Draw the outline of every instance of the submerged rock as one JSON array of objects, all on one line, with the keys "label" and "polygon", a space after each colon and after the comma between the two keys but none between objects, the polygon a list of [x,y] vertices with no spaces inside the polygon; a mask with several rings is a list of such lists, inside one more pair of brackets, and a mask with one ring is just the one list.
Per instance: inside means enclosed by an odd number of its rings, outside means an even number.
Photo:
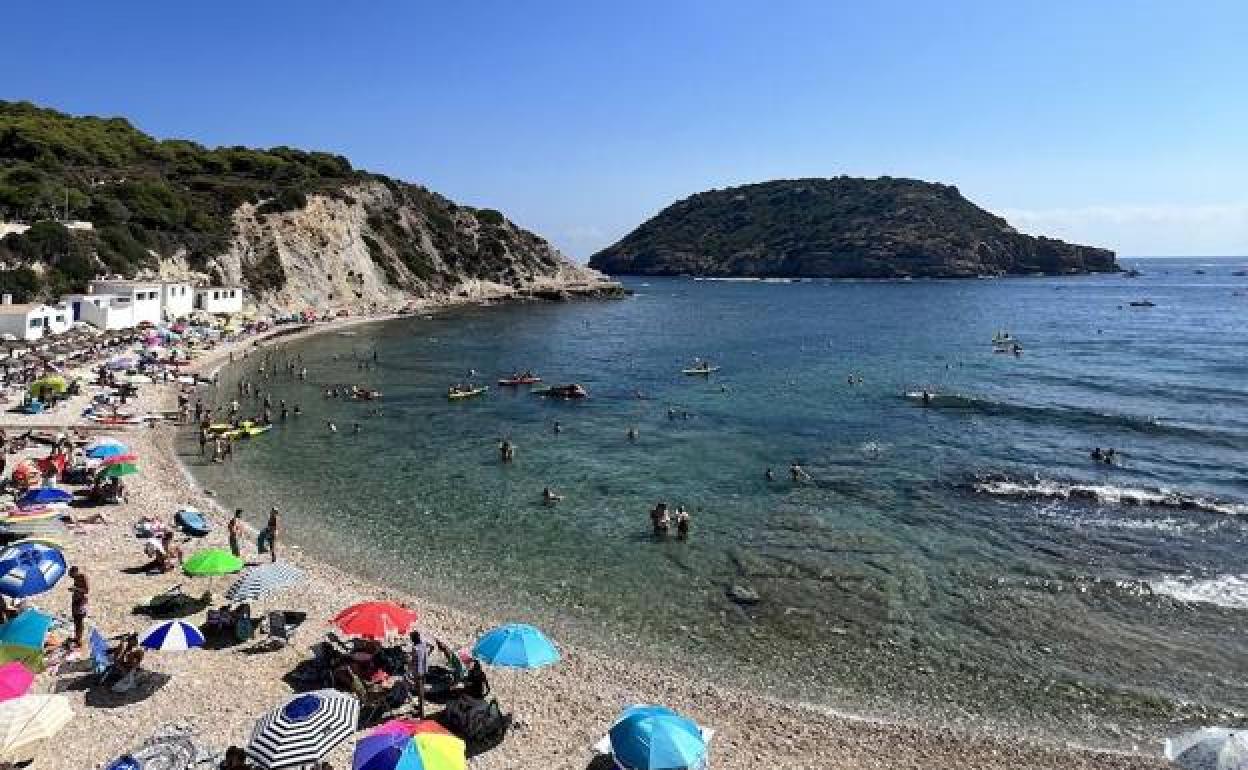
[{"label": "submerged rock", "polygon": [[752,588],[734,583],[728,591],[728,595],[731,600],[739,604],[758,604],[761,600],[761,596]]}]

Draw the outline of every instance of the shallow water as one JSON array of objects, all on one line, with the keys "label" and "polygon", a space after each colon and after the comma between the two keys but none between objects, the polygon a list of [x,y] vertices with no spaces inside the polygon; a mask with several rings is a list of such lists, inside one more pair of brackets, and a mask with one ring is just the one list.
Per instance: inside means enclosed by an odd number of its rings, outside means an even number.
[{"label": "shallow water", "polygon": [[[1160,723],[1214,718],[1216,710],[1248,710],[1245,564],[1248,439],[1248,278],[1230,276],[1240,261],[1212,263],[1147,260],[1139,280],[1114,276],[947,282],[729,283],[668,279],[629,282],[638,295],[623,301],[470,308],[429,319],[405,319],[286,344],[270,353],[279,364],[301,355],[311,381],[258,377],[256,357],[224,372],[219,400],[228,400],[240,374],[305,411],[240,450],[230,466],[191,463],[193,472],[228,506],[241,505],[256,519],[277,500],[302,544],[402,587],[544,623],[560,635],[698,666],[717,679],[763,683],[788,696],[879,713],[970,719],[1119,747],[1154,735]],[[592,394],[585,402],[555,402],[493,381],[526,366],[553,382],[581,381]],[[646,514],[658,499],[686,505],[694,512],[690,542],[654,542]],[[358,382],[384,391],[382,401],[355,403],[322,397],[326,385]],[[466,379],[471,368],[492,388],[484,398],[448,403],[446,385]],[[1003,326],[1023,341],[1023,356],[993,354],[990,337]],[[723,370],[709,379],[679,372],[695,355],[711,357]],[[1121,456],[1115,468],[1090,462],[1092,446],[1115,447]],[[762,602],[738,606],[727,595],[733,584],[756,590]],[[515,464],[499,464],[496,443],[506,436],[518,446]],[[805,484],[787,481],[787,465],[797,458],[813,478]],[[556,508],[540,505],[545,484],[566,496]],[[904,395],[925,389],[936,394],[930,407]],[[1128,307],[1146,297],[1157,307]]]}]

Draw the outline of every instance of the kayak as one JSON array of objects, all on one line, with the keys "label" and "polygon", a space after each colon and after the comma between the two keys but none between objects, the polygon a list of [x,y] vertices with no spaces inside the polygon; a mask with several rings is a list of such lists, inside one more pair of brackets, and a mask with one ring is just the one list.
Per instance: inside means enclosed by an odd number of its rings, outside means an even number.
[{"label": "kayak", "polygon": [[567,385],[555,386],[532,390],[533,394],[552,398],[573,399],[582,399],[587,397],[588,395],[584,388],[577,384],[571,384]]},{"label": "kayak", "polygon": [[484,394],[488,391],[488,387],[484,386],[465,391],[454,391],[448,392],[448,399],[451,400],[463,399]]},{"label": "kayak", "polygon": [[501,379],[497,382],[501,386],[517,386],[533,384],[542,382],[542,378],[534,376],[535,377],[524,377]]},{"label": "kayak", "polygon": [[721,367],[714,366],[710,367],[689,368],[682,369],[682,373],[686,375],[707,375],[719,371]]},{"label": "kayak", "polygon": [[211,532],[212,527],[202,513],[190,508],[177,511],[174,518],[179,527],[187,534],[198,537],[203,537]]}]

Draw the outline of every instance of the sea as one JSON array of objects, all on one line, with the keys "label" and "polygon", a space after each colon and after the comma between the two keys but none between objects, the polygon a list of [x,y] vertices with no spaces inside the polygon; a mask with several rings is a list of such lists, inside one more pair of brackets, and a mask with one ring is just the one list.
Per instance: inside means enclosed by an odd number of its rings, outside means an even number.
[{"label": "sea", "polygon": [[[278,504],[290,538],[303,549],[414,595],[544,627],[553,638],[668,667],[674,672],[850,714],[982,728],[1101,747],[1150,749],[1179,726],[1245,723],[1248,701],[1248,266],[1248,259],[1123,260],[1142,274],[944,281],[715,281],[686,278],[625,279],[633,296],[618,300],[476,306],[360,326],[276,345],[227,367],[206,401],[225,404],[243,377],[303,413],[244,443],[226,464],[204,462],[190,432],[179,446],[190,471],[227,508],[241,507],[256,525]],[[496,381],[528,368],[549,384],[581,383],[590,395],[580,402],[549,399]],[[648,514],[660,500],[691,512],[689,539],[655,539]],[[383,392],[375,402],[325,397],[328,388],[355,384]],[[481,397],[450,401],[447,387],[464,381],[490,386]],[[682,374],[697,356],[720,368],[708,377]],[[1006,332],[1022,349],[995,353],[993,337]],[[1093,460],[1093,448],[1114,449],[1113,464]],[[514,462],[499,462],[503,439],[515,446]],[[289,361],[309,370],[306,383],[288,373]],[[564,497],[555,506],[542,503],[548,485]],[[792,462],[809,476],[793,482]]]}]

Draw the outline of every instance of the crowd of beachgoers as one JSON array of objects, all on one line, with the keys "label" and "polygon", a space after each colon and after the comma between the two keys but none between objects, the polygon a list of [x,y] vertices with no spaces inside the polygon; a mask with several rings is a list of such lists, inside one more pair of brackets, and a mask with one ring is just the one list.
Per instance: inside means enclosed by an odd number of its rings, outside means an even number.
[{"label": "crowd of beachgoers", "polygon": [[[298,500],[274,500],[267,511],[225,511],[187,475],[178,454],[179,439],[198,434],[205,454],[224,460],[225,448],[282,415],[280,406],[255,397],[257,415],[243,415],[239,392],[219,393],[217,370],[233,361],[274,365],[267,346],[295,329],[254,324],[148,328],[58,370],[45,366],[26,382],[4,421],[7,507],[0,528],[9,544],[0,556],[0,592],[5,598],[0,640],[0,762],[43,768],[272,768],[320,765],[358,770],[409,768],[827,768],[1033,767],[1090,768],[1160,767],[1160,759],[1034,743],[953,729],[860,720],[695,678],[660,661],[626,660],[559,641],[519,617],[494,617],[397,593],[322,561],[300,548]],[[367,318],[298,327],[298,334],[313,334]]]}]

